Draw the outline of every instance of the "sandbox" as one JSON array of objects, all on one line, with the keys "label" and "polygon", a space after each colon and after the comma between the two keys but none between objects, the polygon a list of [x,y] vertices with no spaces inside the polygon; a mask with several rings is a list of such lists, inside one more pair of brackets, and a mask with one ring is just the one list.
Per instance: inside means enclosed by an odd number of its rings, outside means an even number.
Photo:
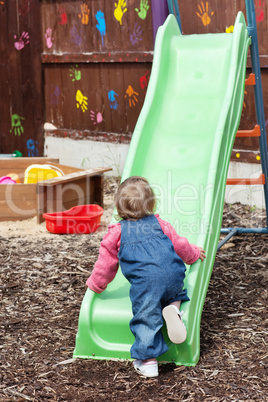
[{"label": "sandbox", "polygon": [[[59,160],[54,158],[40,157],[34,157],[28,158],[6,158],[0,159],[0,177],[11,173],[15,173],[19,176],[21,183],[0,185],[0,221],[17,220],[27,219],[36,216],[38,224],[44,221],[42,214],[46,212],[50,213],[63,211],[77,205],[90,204],[97,204],[103,207],[103,173],[111,170],[111,168],[96,168],[86,170],[59,164]],[[32,164],[51,164],[61,169],[64,174],[62,177],[58,177],[32,184],[23,184],[25,169]]]}]

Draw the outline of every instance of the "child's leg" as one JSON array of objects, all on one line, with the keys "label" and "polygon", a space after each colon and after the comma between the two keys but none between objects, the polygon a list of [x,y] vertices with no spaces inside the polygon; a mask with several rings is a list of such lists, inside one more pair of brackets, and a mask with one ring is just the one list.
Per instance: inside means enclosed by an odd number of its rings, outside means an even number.
[{"label": "child's leg", "polygon": [[156,358],[167,351],[168,349],[163,337],[161,330],[163,322],[161,302],[149,292],[140,294],[139,294],[140,288],[135,289],[135,294],[131,293],[131,297],[133,313],[133,317],[130,322],[130,328],[135,338],[135,341],[131,348],[131,357],[136,359],[133,363],[135,370],[141,375],[147,377],[158,377],[158,363]]},{"label": "child's leg", "polygon": [[[132,304],[133,316],[130,322],[130,329],[134,336],[135,340],[131,348],[131,356],[132,358],[144,361],[156,358],[166,352],[168,348],[164,340],[161,329],[163,325],[162,309],[161,302],[151,297],[150,293],[145,295],[141,295],[135,304],[132,297]],[[136,293],[138,294],[138,289]]]},{"label": "child's leg", "polygon": [[181,317],[181,314],[179,310],[181,303],[181,301],[175,301],[171,303],[168,306],[163,309],[162,313],[166,323],[167,329],[167,331],[169,338],[173,343],[178,344],[182,343],[186,340],[187,334],[187,332]]}]

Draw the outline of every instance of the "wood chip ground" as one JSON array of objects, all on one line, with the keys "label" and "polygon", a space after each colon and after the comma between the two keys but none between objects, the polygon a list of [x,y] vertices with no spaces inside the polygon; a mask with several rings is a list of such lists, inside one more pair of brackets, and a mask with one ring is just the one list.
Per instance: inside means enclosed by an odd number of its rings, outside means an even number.
[{"label": "wood chip ground", "polygon": [[[267,361],[268,357],[267,298],[268,235],[256,235],[248,234],[233,237],[217,254],[203,312],[201,324],[201,357],[196,367],[186,367],[170,364],[160,365],[160,376],[156,379],[144,379],[134,372],[130,362],[103,361],[72,359],[80,307],[85,291],[85,282],[97,258],[100,241],[104,233],[104,228],[97,233],[89,235],[54,235],[46,231],[45,224],[39,225],[33,220],[18,222],[0,222],[0,231],[0,402],[18,401],[130,401],[268,401]],[[225,206],[223,226],[243,226],[248,227],[265,225],[265,211],[236,204]],[[105,179],[105,203],[104,224],[108,224],[113,208],[113,196],[118,184],[114,179]]]}]

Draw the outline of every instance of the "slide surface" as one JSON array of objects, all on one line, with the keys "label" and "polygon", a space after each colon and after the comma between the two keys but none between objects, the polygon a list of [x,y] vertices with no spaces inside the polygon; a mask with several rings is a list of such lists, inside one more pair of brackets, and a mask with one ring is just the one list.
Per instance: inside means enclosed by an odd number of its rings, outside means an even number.
[{"label": "slide surface", "polygon": [[[190,242],[203,247],[208,255],[204,262],[198,261],[187,269],[185,284],[191,301],[183,303],[181,308],[184,312],[183,319],[187,328],[187,339],[182,345],[175,345],[170,342],[163,326],[163,333],[169,348],[168,352],[159,357],[159,361],[174,362],[179,365],[195,365],[198,361],[200,353],[200,324],[203,306],[214,262],[220,232],[228,167],[235,136],[240,120],[243,101],[247,53],[250,42],[243,14],[238,12],[233,34],[181,35],[175,17],[170,14],[163,26],[159,28],[156,40],[153,66],[145,101],[133,135],[122,179],[135,175],[145,176],[150,182],[158,199],[158,212],[162,218],[169,221],[180,235],[187,237]],[[129,295],[129,285],[119,269],[115,279],[102,294],[96,295],[88,289],[81,306],[74,357],[102,359],[130,359],[130,348],[134,340],[129,328],[129,322],[132,316]]]}]

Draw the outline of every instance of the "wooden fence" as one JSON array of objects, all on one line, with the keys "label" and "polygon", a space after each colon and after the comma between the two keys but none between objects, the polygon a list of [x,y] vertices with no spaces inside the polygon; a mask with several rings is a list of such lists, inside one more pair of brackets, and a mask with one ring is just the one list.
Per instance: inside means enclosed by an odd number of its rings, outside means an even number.
[{"label": "wooden fence", "polygon": [[[44,0],[1,0],[0,8],[0,153],[11,153],[17,149],[25,156],[43,156],[44,131],[43,126],[46,121],[56,127],[45,134],[51,136],[123,143],[129,143],[138,117],[143,104],[150,75],[154,48],[152,8],[154,0],[86,0],[82,1]],[[187,34],[231,31],[238,11],[246,12],[244,0],[228,1],[213,0],[207,1],[200,0],[187,1],[179,0],[183,32]],[[265,111],[268,119],[268,57],[267,46],[268,17],[265,3],[255,0]],[[238,161],[259,162],[258,140],[251,138],[236,139],[232,159]],[[256,122],[253,87],[246,86],[242,118],[240,125],[240,129],[252,129]]]}]

